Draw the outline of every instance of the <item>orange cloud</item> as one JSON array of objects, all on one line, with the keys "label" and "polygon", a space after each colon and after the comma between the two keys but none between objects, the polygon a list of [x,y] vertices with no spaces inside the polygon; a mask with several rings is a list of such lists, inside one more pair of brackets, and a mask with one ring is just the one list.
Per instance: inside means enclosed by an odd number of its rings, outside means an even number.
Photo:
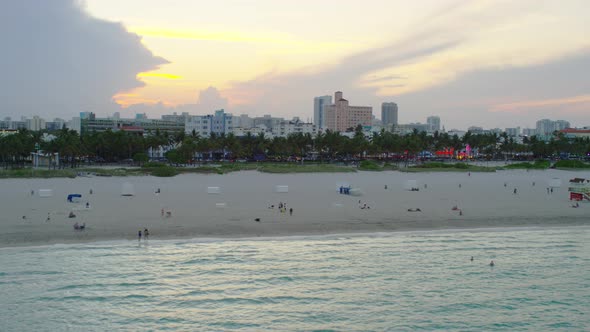
[{"label": "orange cloud", "polygon": [[490,110],[492,112],[514,112],[525,111],[532,108],[541,108],[553,106],[565,106],[583,104],[590,103],[590,95],[580,95],[578,96],[570,97],[553,99],[535,100],[523,101],[493,105]]},{"label": "orange cloud", "polygon": [[164,73],[144,72],[137,74],[137,77],[153,77],[171,79],[181,79],[182,77],[178,75]]}]

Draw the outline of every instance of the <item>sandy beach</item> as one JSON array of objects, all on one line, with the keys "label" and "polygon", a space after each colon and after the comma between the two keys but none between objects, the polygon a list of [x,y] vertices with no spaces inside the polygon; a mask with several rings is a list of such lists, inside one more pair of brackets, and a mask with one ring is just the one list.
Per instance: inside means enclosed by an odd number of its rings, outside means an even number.
[{"label": "sandy beach", "polygon": [[[219,175],[180,175],[172,178],[142,177],[81,177],[73,179],[14,179],[0,180],[0,247],[122,239],[136,240],[138,230],[149,229],[151,239],[162,239],[196,237],[248,237],[380,232],[458,228],[590,225],[590,203],[581,203],[579,208],[572,208],[568,198],[567,185],[570,178],[590,176],[587,172],[514,170],[491,173],[439,173],[364,172],[341,174],[297,174],[275,175],[250,171]],[[341,195],[337,190],[340,184],[349,184],[362,192],[362,196]],[[121,196],[124,182],[132,183],[134,196]],[[547,188],[554,177],[561,179],[561,186],[548,193]],[[75,204],[67,201],[68,194],[82,194],[81,200]],[[39,189],[52,189],[52,197],[39,197]],[[408,180],[415,180],[418,191],[407,190]],[[87,224],[84,231],[76,231],[73,227],[75,222]],[[287,212],[279,212],[278,205],[282,202],[287,204]],[[288,192],[277,192],[276,186],[288,186]],[[219,193],[211,193],[210,187],[219,187]],[[73,211],[76,218],[67,217]],[[421,209],[412,213],[407,209]]]}]

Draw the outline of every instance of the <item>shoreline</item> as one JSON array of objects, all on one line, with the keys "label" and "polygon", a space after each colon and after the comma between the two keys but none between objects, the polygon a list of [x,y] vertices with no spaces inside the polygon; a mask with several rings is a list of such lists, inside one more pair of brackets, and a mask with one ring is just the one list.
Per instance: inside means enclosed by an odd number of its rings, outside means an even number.
[{"label": "shoreline", "polygon": [[14,245],[0,244],[0,250],[6,250],[24,248],[42,248],[52,246],[93,245],[103,245],[114,244],[121,245],[129,243],[136,244],[143,244],[147,245],[151,242],[159,243],[168,242],[206,243],[232,241],[276,241],[306,239],[333,239],[343,237],[390,237],[400,235],[414,235],[447,233],[462,233],[467,232],[471,233],[494,232],[531,231],[541,231],[555,229],[590,229],[590,222],[583,222],[574,224],[548,224],[544,225],[538,224],[508,225],[483,226],[469,227],[426,228],[403,229],[384,231],[357,231],[334,233],[284,234],[278,234],[259,236],[236,235],[203,237],[195,236],[170,236],[150,238],[149,240],[142,239],[141,242],[136,239],[126,238],[96,238],[83,241],[72,240],[68,241],[62,241],[55,239],[49,242],[38,242],[22,243]]}]

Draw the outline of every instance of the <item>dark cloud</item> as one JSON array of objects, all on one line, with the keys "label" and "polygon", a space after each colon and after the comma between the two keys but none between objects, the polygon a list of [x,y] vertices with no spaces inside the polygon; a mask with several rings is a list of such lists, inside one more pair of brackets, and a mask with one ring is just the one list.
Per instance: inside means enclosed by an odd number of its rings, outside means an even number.
[{"label": "dark cloud", "polygon": [[168,62],[164,59],[155,56],[142,44],[139,36],[128,32],[120,23],[114,23],[90,17],[84,10],[84,3],[80,1],[68,0],[38,1],[34,0],[3,1],[0,17],[0,38],[2,45],[0,56],[1,75],[0,82],[0,115],[31,115],[36,114],[49,117],[58,116],[69,118],[81,111],[105,112],[103,110],[116,110],[118,106],[112,103],[111,98],[118,92],[125,91],[144,85],[136,77],[137,73],[152,70]]}]

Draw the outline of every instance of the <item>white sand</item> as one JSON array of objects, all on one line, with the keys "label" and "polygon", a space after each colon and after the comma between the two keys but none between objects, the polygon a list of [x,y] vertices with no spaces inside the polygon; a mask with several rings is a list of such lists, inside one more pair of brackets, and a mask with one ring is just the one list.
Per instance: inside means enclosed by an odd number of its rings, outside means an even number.
[{"label": "white sand", "polygon": [[[283,175],[263,174],[252,171],[218,175],[180,175],[172,178],[142,177],[102,177],[67,179],[16,179],[0,180],[0,246],[7,246],[119,239],[136,239],[138,229],[149,228],[152,239],[191,237],[242,237],[347,233],[456,228],[580,225],[590,224],[590,203],[582,203],[579,208],[571,208],[567,191],[568,179],[575,177],[590,177],[590,172],[544,171],[502,171],[495,173],[428,173],[366,172],[335,174],[289,174]],[[340,195],[337,191],[337,183],[349,183],[362,189],[364,195],[360,197]],[[562,187],[548,195],[546,190],[550,179],[556,177],[562,179]],[[120,196],[123,182],[134,184],[135,197]],[[39,189],[52,189],[55,196],[48,198],[30,195],[30,191]],[[66,198],[69,193],[78,193],[83,195],[81,203],[67,203]],[[278,202],[287,202],[287,208],[294,208],[293,215],[278,212]],[[405,191],[406,180],[416,180],[420,191]],[[85,231],[75,231],[72,226],[76,221],[88,225]],[[288,193],[275,193],[276,185],[288,185]],[[208,187],[220,187],[220,194],[208,194]],[[170,218],[161,217],[161,209],[172,212]],[[72,209],[78,215],[72,220],[67,216]],[[360,209],[358,202],[369,205],[370,209]],[[462,209],[463,215],[451,209],[455,205]],[[423,212],[408,212],[408,208],[420,208]],[[157,188],[162,188],[159,196],[154,193]],[[513,194],[513,188],[518,188],[518,195]],[[86,202],[90,203],[90,209],[84,207]],[[274,209],[267,209],[272,204],[276,205]],[[51,220],[46,221],[49,212]]]}]

